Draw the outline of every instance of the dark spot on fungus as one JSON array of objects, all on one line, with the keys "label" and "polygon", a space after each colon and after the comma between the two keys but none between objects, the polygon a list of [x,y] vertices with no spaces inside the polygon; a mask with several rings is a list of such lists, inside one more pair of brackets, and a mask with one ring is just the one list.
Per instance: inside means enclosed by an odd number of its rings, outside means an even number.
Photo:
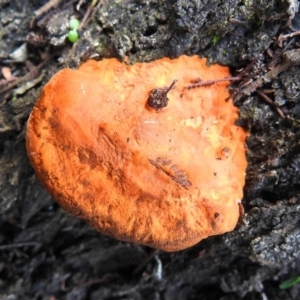
[{"label": "dark spot on fungus", "polygon": [[157,157],[156,160],[156,162],[162,165],[162,166],[166,166],[170,164],[172,161],[170,159],[159,157]]},{"label": "dark spot on fungus", "polygon": [[155,161],[158,163],[162,163],[164,160],[164,158],[158,157],[157,157]]},{"label": "dark spot on fungus", "polygon": [[60,127],[60,125],[58,121],[54,117],[50,117],[49,119],[48,117],[48,123],[52,129],[54,131],[58,131]]},{"label": "dark spot on fungus", "polygon": [[157,110],[159,110],[167,106],[168,104],[168,100],[167,93],[170,91],[177,81],[178,80],[174,80],[170,86],[166,89],[155,89],[151,90],[151,91],[148,98],[147,103],[149,106]]},{"label": "dark spot on fungus", "polygon": [[177,165],[173,165],[169,168],[173,171],[176,172],[178,170],[178,166]]},{"label": "dark spot on fungus", "polygon": [[98,160],[97,156],[94,151],[85,147],[79,147],[78,150],[78,157],[80,162],[84,164],[88,164],[92,170],[93,169],[98,165]]},{"label": "dark spot on fungus", "polygon": [[179,170],[177,165],[172,165],[170,168],[170,169],[163,168],[164,165],[160,166],[158,162],[157,164],[157,161],[161,162],[162,158],[158,158],[160,157],[156,158],[156,162],[150,159],[148,159],[149,162],[158,169],[160,170],[170,177],[172,180],[186,189],[190,186],[192,185],[190,181],[186,180],[188,179],[188,175],[187,175],[183,172],[185,171]]},{"label": "dark spot on fungus", "polygon": [[167,165],[171,164],[172,160],[167,160],[163,162],[162,163],[163,166],[167,166]]},{"label": "dark spot on fungus", "polygon": [[230,149],[228,147],[224,147],[223,149],[222,147],[221,154],[222,152],[222,157],[223,159],[227,159],[229,157],[230,153]]}]

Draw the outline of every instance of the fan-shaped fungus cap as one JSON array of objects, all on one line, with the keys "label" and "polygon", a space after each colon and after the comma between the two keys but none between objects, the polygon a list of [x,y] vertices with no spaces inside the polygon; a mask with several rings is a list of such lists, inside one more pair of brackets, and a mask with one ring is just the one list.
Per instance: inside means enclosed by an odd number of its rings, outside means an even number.
[{"label": "fan-shaped fungus cap", "polygon": [[[166,58],[147,63],[139,63],[129,66],[114,59],[108,59],[97,62],[92,60],[85,63],[78,70],[64,69],[57,73],[45,87],[29,118],[27,133],[27,148],[29,157],[38,177],[47,189],[68,212],[87,221],[96,229],[103,233],[121,240],[150,246],[168,251],[176,251],[192,246],[204,238],[233,230],[239,218],[239,204],[244,184],[246,164],[244,144],[246,133],[234,124],[238,116],[237,108],[233,106],[226,89],[226,82],[190,89],[185,88],[196,80],[212,80],[229,76],[229,69],[216,65],[206,67],[204,58],[182,56],[172,60]],[[148,98],[158,91],[167,93],[167,106],[149,109]],[[174,80],[175,84],[168,90]]]}]

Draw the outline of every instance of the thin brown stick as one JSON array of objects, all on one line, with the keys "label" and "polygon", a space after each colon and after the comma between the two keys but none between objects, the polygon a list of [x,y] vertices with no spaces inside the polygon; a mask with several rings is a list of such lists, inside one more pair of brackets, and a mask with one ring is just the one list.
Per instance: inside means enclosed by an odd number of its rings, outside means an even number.
[{"label": "thin brown stick", "polygon": [[44,5],[34,12],[34,15],[37,17],[39,17],[50,10],[52,8],[58,5],[61,1],[62,0],[51,0],[49,1]]},{"label": "thin brown stick", "polygon": [[269,63],[268,68],[271,69],[275,67],[275,65],[277,62],[279,58],[288,48],[294,41],[296,39],[291,39],[287,45],[278,53],[273,57],[272,58],[271,62]]},{"label": "thin brown stick", "polygon": [[266,94],[259,90],[255,91],[265,100],[265,102],[272,106],[280,116],[280,117],[285,118],[286,118],[286,117],[280,108],[273,102],[271,98],[266,95]]},{"label": "thin brown stick", "polygon": [[184,88],[189,89],[190,89],[194,88],[210,86],[211,85],[219,82],[230,81],[236,81],[241,80],[241,77],[224,77],[226,78],[212,80],[202,81],[192,84],[188,85]]},{"label": "thin brown stick", "polygon": [[7,91],[8,91],[13,88],[17,85],[27,81],[35,78],[39,76],[39,72],[42,67],[50,60],[48,59],[47,59],[41,63],[25,75],[9,83],[4,87],[1,89],[0,90],[0,94],[2,94]]},{"label": "thin brown stick", "polygon": [[94,1],[91,3],[86,12],[80,24],[80,27],[78,28],[82,29],[86,26],[95,13],[99,10],[100,6],[104,3],[101,3],[104,1],[100,0],[99,1],[98,3],[95,7]]},{"label": "thin brown stick", "polygon": [[300,35],[300,31],[296,31],[289,34],[285,34],[287,35],[280,34],[278,38],[278,46],[281,47],[282,47],[282,45],[283,41],[287,39],[295,36]]},{"label": "thin brown stick", "polygon": [[240,99],[243,95],[247,95],[248,97],[250,95],[265,83],[271,81],[271,80],[276,78],[278,74],[287,69],[293,65],[293,63],[289,61],[288,61],[279,65],[247,86],[240,92],[234,97],[236,101]]}]

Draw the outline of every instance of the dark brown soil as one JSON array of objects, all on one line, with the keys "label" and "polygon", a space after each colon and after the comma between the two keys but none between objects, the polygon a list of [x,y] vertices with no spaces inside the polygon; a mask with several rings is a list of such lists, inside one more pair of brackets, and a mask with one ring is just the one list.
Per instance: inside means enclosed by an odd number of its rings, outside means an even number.
[{"label": "dark brown soil", "polygon": [[[299,35],[281,37],[299,30],[298,1],[290,0],[275,1],[265,0],[241,1],[199,0],[112,0],[87,1],[78,7],[80,1],[61,0],[49,10],[37,11],[48,1],[42,0],[12,1],[0,0],[0,154],[0,299],[10,300],[19,299],[79,299],[149,299],[153,300],[240,299],[300,299],[300,284],[281,291],[279,286],[284,280],[300,275],[300,116]],[[27,118],[44,85],[52,75],[65,66],[75,68],[88,58],[100,59],[107,57],[128,58],[129,62],[148,61],[167,56],[173,58],[182,54],[204,56],[212,63],[220,63],[231,67],[233,74],[243,76],[231,87],[236,104],[241,108],[239,124],[249,130],[247,157],[249,164],[243,202],[245,214],[234,232],[204,240],[192,248],[176,253],[155,252],[149,248],[117,241],[99,234],[82,221],[65,213],[46,192],[36,178],[28,160],[25,147],[25,135]],[[73,45],[67,39],[69,20],[73,15],[83,23],[78,41]],[[267,72],[285,64],[286,68],[278,74]]]}]

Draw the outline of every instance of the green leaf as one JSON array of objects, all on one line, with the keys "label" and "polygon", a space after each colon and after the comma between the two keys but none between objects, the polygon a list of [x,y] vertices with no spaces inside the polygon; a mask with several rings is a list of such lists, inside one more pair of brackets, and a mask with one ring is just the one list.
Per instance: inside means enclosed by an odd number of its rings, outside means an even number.
[{"label": "green leaf", "polygon": [[80,24],[79,20],[75,18],[71,18],[73,19],[70,19],[69,26],[71,30],[77,30],[79,28]]},{"label": "green leaf", "polygon": [[296,276],[298,277],[291,278],[281,283],[279,286],[280,289],[286,289],[291,287],[300,282],[300,276]]},{"label": "green leaf", "polygon": [[78,40],[79,36],[78,32],[76,31],[78,30],[70,30],[68,33],[68,38],[70,42],[74,43]]}]

